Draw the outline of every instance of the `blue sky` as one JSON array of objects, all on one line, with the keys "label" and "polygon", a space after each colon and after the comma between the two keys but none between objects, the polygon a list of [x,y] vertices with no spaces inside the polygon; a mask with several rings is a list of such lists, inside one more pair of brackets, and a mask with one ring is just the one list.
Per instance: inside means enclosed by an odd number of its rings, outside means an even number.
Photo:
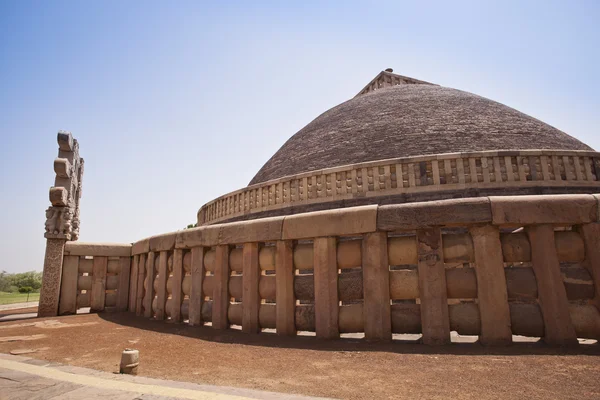
[{"label": "blue sky", "polygon": [[381,70],[391,66],[397,73],[474,93],[499,101],[544,121],[600,150],[600,101],[600,1],[553,1],[285,2],[32,1],[0,1],[0,116],[2,179],[0,247],[3,271],[41,270],[44,250],[43,228],[57,150],[56,133],[60,128],[74,132],[86,161],[81,214],[81,241],[130,242],[158,233],[178,230],[195,221],[197,208],[213,198],[246,185],[258,169],[291,135],[329,108],[352,97]]}]

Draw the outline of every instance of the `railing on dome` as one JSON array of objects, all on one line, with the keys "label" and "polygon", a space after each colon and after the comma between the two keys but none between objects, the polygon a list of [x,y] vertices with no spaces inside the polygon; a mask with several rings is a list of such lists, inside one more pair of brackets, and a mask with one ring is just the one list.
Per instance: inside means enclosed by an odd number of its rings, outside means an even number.
[{"label": "railing on dome", "polygon": [[[422,334],[424,344],[449,343],[451,330],[464,335],[477,335],[484,344],[510,343],[513,335],[541,337],[550,344],[576,343],[578,338],[600,339],[600,248],[599,195],[548,195],[540,196],[486,197],[381,206],[373,205],[206,226],[155,236],[130,245],[66,244],[60,305],[61,315],[88,305],[98,311],[113,306],[148,318],[199,325],[211,324],[216,330],[239,326],[245,332],[255,333],[274,328],[278,334],[296,335],[298,331],[310,331],[322,338],[336,338],[345,333],[364,333],[368,340],[390,340],[393,334]],[[585,175],[591,170],[583,160]]]},{"label": "railing on dome", "polygon": [[290,176],[246,187],[220,197],[204,205],[198,212],[198,225],[205,225],[250,216],[254,214],[294,207],[323,203],[392,196],[405,194],[415,196],[436,192],[463,191],[467,189],[504,189],[547,187],[567,188],[572,187],[600,187],[600,153],[584,151],[563,151],[531,150],[527,151],[495,151],[471,153],[458,153],[384,160],[344,166]]}]

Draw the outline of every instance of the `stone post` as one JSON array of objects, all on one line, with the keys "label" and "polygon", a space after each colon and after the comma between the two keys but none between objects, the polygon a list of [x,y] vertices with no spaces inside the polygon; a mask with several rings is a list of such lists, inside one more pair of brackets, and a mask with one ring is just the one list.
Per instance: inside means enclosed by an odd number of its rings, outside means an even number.
[{"label": "stone post", "polygon": [[58,156],[54,162],[54,168],[56,175],[54,186],[50,188],[49,196],[51,205],[46,211],[45,238],[47,239],[41,290],[38,312],[38,317],[56,316],[58,311],[61,282],[64,247],[66,241],[78,239],[79,231],[79,202],[81,195],[81,187],[84,161],[79,155],[79,147],[77,141],[72,136],[70,132],[59,131],[57,137],[59,148]]}]

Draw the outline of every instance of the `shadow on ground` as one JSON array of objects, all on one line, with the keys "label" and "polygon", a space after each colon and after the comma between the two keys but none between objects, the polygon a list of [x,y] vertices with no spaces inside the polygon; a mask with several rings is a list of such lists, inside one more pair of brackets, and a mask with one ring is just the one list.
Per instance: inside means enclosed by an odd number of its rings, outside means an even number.
[{"label": "shadow on ground", "polygon": [[514,343],[507,346],[484,346],[478,342],[472,343],[454,343],[443,346],[429,346],[421,344],[413,340],[396,340],[386,343],[371,343],[362,338],[341,338],[337,340],[326,340],[317,338],[313,336],[300,336],[288,337],[280,336],[274,333],[264,332],[257,334],[248,334],[236,329],[231,329],[220,331],[208,326],[190,326],[184,323],[179,324],[147,319],[128,312],[122,313],[99,313],[99,317],[107,321],[122,325],[171,335],[194,338],[210,342],[239,344],[241,345],[326,351],[371,352],[383,352],[403,354],[438,354],[461,355],[585,355],[596,356],[600,355],[600,347],[598,343],[566,347],[549,346],[542,341],[536,342]]}]

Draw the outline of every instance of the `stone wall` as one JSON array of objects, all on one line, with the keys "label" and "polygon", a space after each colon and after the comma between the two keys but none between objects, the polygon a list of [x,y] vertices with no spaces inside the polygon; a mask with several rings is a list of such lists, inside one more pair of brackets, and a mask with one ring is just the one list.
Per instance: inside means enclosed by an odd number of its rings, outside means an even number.
[{"label": "stone wall", "polygon": [[437,199],[474,196],[536,194],[571,193],[592,193],[600,191],[600,153],[585,151],[497,151],[473,153],[458,153],[396,159],[350,165],[296,175],[250,186],[220,197],[202,206],[198,213],[198,225],[279,215],[286,215],[329,208],[337,208],[368,204],[380,204],[423,201]]},{"label": "stone wall", "polygon": [[[193,325],[210,325],[215,329],[238,327],[251,334],[270,328],[283,335],[296,335],[298,331],[315,332],[317,337],[334,339],[345,333],[364,333],[367,340],[390,340],[394,333],[421,333],[425,344],[444,344],[450,342],[450,330],[465,335],[478,335],[483,344],[510,344],[513,335],[540,337],[552,345],[576,344],[578,338],[600,339],[599,285],[600,281],[600,195],[559,195],[551,196],[502,196],[340,209],[200,227],[151,237],[130,245],[67,244],[63,266],[64,285],[61,294],[61,313],[73,312],[74,292],[83,298],[82,290],[92,290],[90,304],[109,306],[109,292],[116,289],[116,300],[110,303],[143,317]],[[114,260],[120,267],[110,268],[111,257],[120,257]],[[89,304],[75,301],[75,308]]]}]

